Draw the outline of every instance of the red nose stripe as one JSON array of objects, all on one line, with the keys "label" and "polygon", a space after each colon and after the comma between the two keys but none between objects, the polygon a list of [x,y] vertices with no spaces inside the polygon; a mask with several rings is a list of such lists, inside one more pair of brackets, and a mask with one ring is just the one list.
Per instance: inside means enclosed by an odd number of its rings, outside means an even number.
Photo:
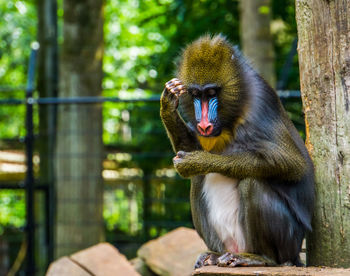
[{"label": "red nose stripe", "polygon": [[202,135],[209,135],[212,131],[212,124],[209,122],[208,117],[208,101],[202,101],[202,114],[200,123],[197,126],[197,128],[201,134]]},{"label": "red nose stripe", "polygon": [[202,101],[202,115],[200,124],[203,124],[203,126],[207,126],[209,124],[208,117],[208,101]]}]

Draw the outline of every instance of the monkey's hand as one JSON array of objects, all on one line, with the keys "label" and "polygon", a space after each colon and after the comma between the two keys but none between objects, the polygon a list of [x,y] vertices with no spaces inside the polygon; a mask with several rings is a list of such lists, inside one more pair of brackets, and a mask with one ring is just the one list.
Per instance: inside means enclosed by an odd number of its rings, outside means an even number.
[{"label": "monkey's hand", "polygon": [[269,149],[274,149],[274,152],[268,151],[262,151],[258,153],[254,152],[239,152],[228,155],[221,155],[203,151],[181,152],[181,150],[173,160],[175,168],[182,177],[189,177],[197,175],[204,175],[210,173],[219,173],[228,177],[237,179],[252,178],[278,178],[290,181],[299,180],[305,173],[306,168],[305,161],[298,152],[288,152],[282,147],[276,144],[269,145]]},{"label": "monkey's hand", "polygon": [[177,109],[179,102],[179,98],[182,94],[186,93],[186,91],[185,87],[179,79],[175,78],[173,78],[165,84],[165,88],[162,94],[161,99],[161,107],[162,111],[170,109],[171,113]]},{"label": "monkey's hand", "polygon": [[189,151],[193,151],[201,148],[201,147],[193,132],[189,129],[184,121],[181,117],[177,110],[179,102],[179,97],[187,91],[181,81],[175,78],[166,83],[166,87],[163,92],[160,101],[160,116],[165,127],[175,153],[180,150]]},{"label": "monkey's hand", "polygon": [[206,167],[207,162],[203,162],[203,160],[210,160],[210,158],[211,154],[207,152],[203,151],[197,151],[189,152],[179,151],[175,157],[173,159],[174,166],[177,171],[182,177],[187,178],[196,175],[200,175],[205,174],[209,172],[207,166]]}]

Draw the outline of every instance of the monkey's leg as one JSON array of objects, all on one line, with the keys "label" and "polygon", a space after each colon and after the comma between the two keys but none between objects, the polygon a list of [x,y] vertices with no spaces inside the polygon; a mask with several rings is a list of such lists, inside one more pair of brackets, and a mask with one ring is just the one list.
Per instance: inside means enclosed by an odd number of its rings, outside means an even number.
[{"label": "monkey's leg", "polygon": [[188,128],[185,123],[180,116],[177,109],[179,102],[179,97],[183,94],[187,92],[179,79],[173,79],[165,84],[166,86],[161,96],[160,105],[161,103],[160,114],[161,118],[171,142],[175,153],[180,150],[188,151],[192,151],[197,150],[201,148],[196,138],[192,132]]},{"label": "monkey's leg", "polygon": [[217,253],[211,252],[203,252],[205,253],[201,253],[197,259],[194,267],[195,269],[199,268],[203,266],[216,265],[217,263],[218,258],[220,257]]},{"label": "monkey's leg", "polygon": [[[302,241],[305,233],[304,226],[299,222],[307,220],[301,216],[299,210],[291,207],[296,205],[291,198],[287,199],[275,190],[273,185],[282,186],[287,184],[280,181],[250,179],[242,181],[240,188],[240,193],[244,207],[241,214],[244,219],[245,230],[250,252],[256,253],[260,255],[267,256],[280,265],[285,266],[289,263],[300,266],[299,254],[301,250]],[[289,189],[285,191],[288,194],[296,194],[295,197],[298,196],[298,188],[290,185]]]},{"label": "monkey's leg", "polygon": [[245,253],[233,254],[228,252],[220,256],[217,260],[217,265],[222,267],[226,267],[247,266],[253,267],[257,266],[276,266],[276,264],[271,260],[267,258],[262,256],[249,253]]}]

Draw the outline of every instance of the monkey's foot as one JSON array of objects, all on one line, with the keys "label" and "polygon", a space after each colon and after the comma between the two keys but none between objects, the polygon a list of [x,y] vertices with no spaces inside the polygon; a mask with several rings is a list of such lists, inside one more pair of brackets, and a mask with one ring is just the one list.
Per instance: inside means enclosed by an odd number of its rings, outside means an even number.
[{"label": "monkey's foot", "polygon": [[217,264],[217,260],[219,256],[215,253],[211,252],[205,252],[201,254],[200,254],[196,261],[194,268],[196,269],[201,267],[204,266],[215,265]]},{"label": "monkey's foot", "polygon": [[282,266],[292,266],[301,267],[305,267],[305,264],[301,262],[300,258],[298,257],[300,256],[298,256],[295,261],[288,261],[281,264],[279,265]]},{"label": "monkey's foot", "polygon": [[275,266],[276,264],[270,260],[264,257],[258,255],[247,253],[233,254],[228,252],[218,258],[217,261],[217,265],[221,267],[227,267],[246,266],[250,267],[263,266]]}]

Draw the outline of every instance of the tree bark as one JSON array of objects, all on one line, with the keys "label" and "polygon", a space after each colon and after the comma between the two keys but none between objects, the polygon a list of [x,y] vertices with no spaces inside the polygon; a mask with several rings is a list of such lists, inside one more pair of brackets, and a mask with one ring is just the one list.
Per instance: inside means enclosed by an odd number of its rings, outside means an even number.
[{"label": "tree bark", "polygon": [[307,142],[307,146],[314,162],[316,174],[316,203],[313,224],[313,230],[308,239],[307,260],[309,265],[324,265],[338,267],[350,267],[350,114],[349,110],[350,84],[350,1],[344,0],[296,0],[296,15],[298,28],[299,42],[298,48],[302,96],[305,114]]},{"label": "tree bark", "polygon": [[[57,206],[55,250],[55,258],[67,255],[100,242],[103,238],[103,223],[102,212],[103,194],[102,171],[102,111],[100,103],[89,105],[61,105],[58,109],[58,121],[56,159],[56,188]],[[61,51],[59,92],[61,97],[95,96],[101,96],[103,41],[103,0],[64,0],[64,17],[63,34],[64,40]]]},{"label": "tree bark", "polygon": [[276,78],[274,64],[274,48],[270,29],[271,17],[271,4],[270,0],[241,0],[240,32],[242,48],[243,53],[248,57],[254,67],[272,87],[275,87],[276,82]]}]

